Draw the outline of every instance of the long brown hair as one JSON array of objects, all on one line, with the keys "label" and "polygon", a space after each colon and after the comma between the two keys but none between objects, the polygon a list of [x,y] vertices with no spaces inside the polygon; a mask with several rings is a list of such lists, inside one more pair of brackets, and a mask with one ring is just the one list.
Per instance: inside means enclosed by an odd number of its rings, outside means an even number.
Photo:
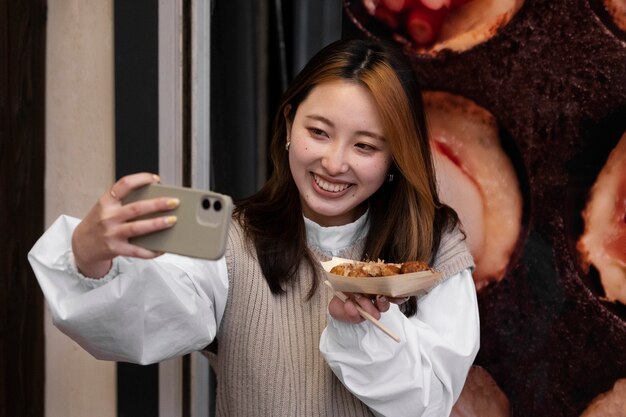
[{"label": "long brown hair", "polygon": [[[328,81],[340,79],[356,82],[365,87],[373,96],[383,123],[384,136],[389,144],[393,160],[391,171],[395,179],[383,185],[369,199],[369,231],[363,257],[369,259],[383,259],[388,262],[400,262],[417,259],[432,262],[443,232],[458,223],[458,218],[453,210],[439,201],[431,153],[428,141],[421,91],[414,72],[405,56],[393,46],[377,41],[354,39],[336,41],[318,52],[298,75],[284,94],[274,122],[274,131],[270,151],[273,167],[272,175],[259,192],[239,204],[234,213],[254,245],[264,275],[272,292],[277,294],[285,291],[288,283],[296,280],[298,267],[304,260],[317,272],[317,260],[307,247],[306,234],[299,194],[290,172],[287,153],[285,149],[287,125],[284,111],[288,108],[287,118],[292,121],[300,104],[315,86]],[[410,315],[416,311],[415,299],[403,306],[405,314]],[[309,292],[311,297],[316,290],[319,282],[316,278]]]}]

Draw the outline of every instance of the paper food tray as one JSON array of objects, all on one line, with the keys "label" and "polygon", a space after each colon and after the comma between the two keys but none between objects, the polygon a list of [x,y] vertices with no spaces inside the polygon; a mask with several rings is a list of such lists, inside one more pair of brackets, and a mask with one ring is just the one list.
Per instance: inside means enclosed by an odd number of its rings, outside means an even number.
[{"label": "paper food tray", "polygon": [[383,295],[391,297],[405,297],[419,294],[431,288],[442,276],[441,272],[427,271],[422,271],[414,273],[402,274],[383,277],[346,277],[333,274],[329,272],[334,266],[343,263],[356,261],[347,259],[334,257],[329,261],[321,263],[326,273],[327,278],[333,286],[334,290],[344,292]]}]

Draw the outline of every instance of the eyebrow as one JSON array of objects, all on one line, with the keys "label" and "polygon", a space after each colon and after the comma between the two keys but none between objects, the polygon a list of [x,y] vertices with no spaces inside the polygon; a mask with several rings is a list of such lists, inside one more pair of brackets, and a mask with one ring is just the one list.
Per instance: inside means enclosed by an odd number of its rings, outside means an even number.
[{"label": "eyebrow", "polygon": [[[305,118],[306,118],[319,121],[326,124],[331,127],[335,127],[334,123],[328,119],[320,115],[306,115]],[[376,133],[364,130],[362,130],[355,132],[359,135],[366,136],[376,139],[384,141],[385,140],[384,136],[377,134]]]}]

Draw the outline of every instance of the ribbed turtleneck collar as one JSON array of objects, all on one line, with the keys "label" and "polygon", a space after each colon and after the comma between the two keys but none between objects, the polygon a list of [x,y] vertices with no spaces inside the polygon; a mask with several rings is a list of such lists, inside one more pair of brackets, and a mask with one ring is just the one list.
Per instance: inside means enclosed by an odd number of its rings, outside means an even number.
[{"label": "ribbed turtleneck collar", "polygon": [[368,218],[368,210],[362,216],[355,221],[351,223],[339,226],[324,227],[304,217],[308,243],[312,246],[318,247],[335,255],[342,250],[351,246],[367,233],[369,227]]}]

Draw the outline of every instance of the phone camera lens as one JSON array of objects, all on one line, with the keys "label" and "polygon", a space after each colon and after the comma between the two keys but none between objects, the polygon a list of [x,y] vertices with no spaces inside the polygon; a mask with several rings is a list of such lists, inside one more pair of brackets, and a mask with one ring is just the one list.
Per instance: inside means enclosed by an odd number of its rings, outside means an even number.
[{"label": "phone camera lens", "polygon": [[220,211],[222,207],[222,205],[220,201],[215,201],[213,206],[215,211]]},{"label": "phone camera lens", "polygon": [[203,198],[202,203],[202,205],[203,209],[207,210],[210,209],[211,205],[211,202],[209,198]]}]

